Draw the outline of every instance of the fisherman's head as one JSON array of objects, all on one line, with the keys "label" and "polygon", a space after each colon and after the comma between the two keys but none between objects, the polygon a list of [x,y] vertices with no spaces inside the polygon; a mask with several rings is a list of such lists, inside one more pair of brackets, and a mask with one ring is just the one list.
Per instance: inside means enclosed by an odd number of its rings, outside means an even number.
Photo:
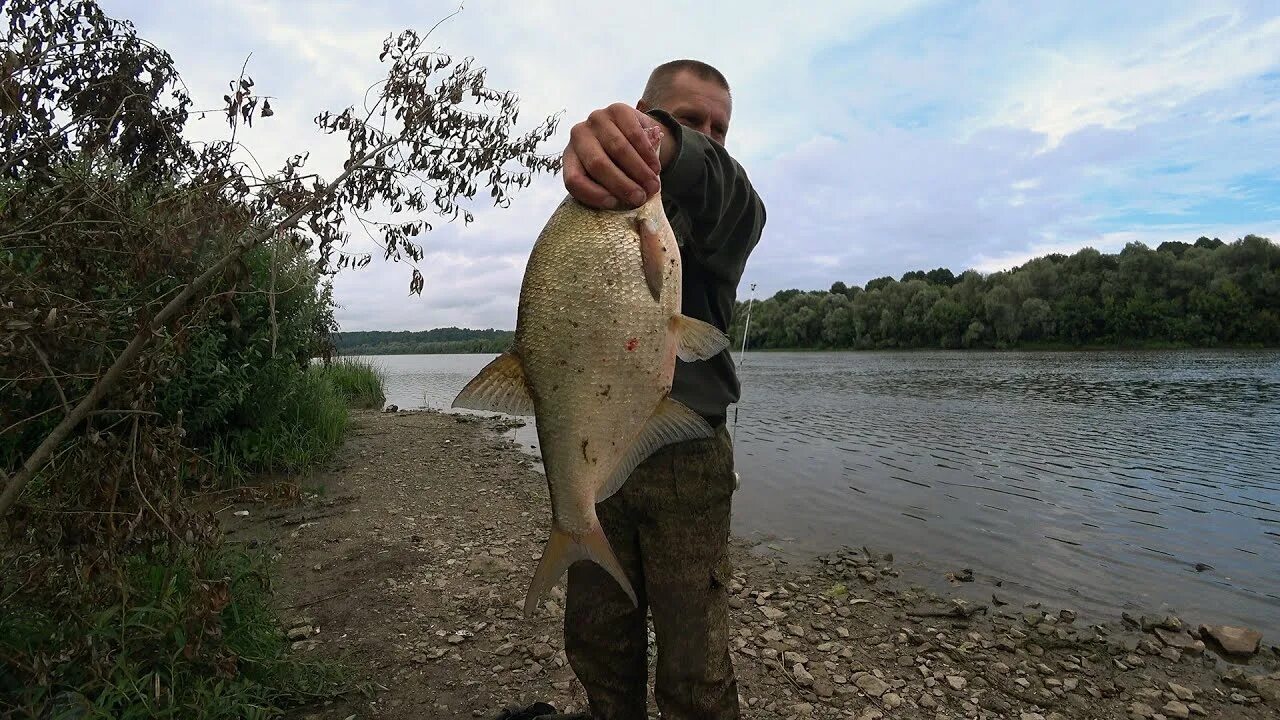
[{"label": "fisherman's head", "polygon": [[727,137],[732,109],[732,99],[728,83],[722,74],[712,66],[696,60],[682,59],[664,63],[652,71],[637,107],[643,113],[655,108],[667,111],[681,124],[698,131],[724,145]]}]

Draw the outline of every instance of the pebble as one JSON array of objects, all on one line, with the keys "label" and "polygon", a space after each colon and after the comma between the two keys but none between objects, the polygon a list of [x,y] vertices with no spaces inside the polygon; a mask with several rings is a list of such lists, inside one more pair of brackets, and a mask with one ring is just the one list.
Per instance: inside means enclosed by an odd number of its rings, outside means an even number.
[{"label": "pebble", "polygon": [[1194,700],[1194,691],[1186,687],[1169,681],[1168,686],[1169,689],[1179,700],[1188,701]]},{"label": "pebble", "polygon": [[1202,637],[1207,636],[1211,637],[1226,653],[1234,655],[1252,655],[1258,651],[1262,635],[1256,631],[1246,628],[1222,625],[1200,625],[1200,633]]},{"label": "pebble", "polygon": [[1148,719],[1154,717],[1155,711],[1151,706],[1141,702],[1133,702],[1128,709],[1130,715],[1137,718]]},{"label": "pebble", "polygon": [[967,685],[967,681],[964,677],[955,675],[946,675],[946,681],[951,688],[956,691],[962,691]]},{"label": "pebble", "polygon": [[772,621],[780,620],[788,615],[785,612],[769,606],[761,606],[759,609],[766,618]]},{"label": "pebble", "polygon": [[874,697],[879,697],[889,690],[889,685],[875,676],[868,673],[863,673],[854,678],[854,684],[865,693]]},{"label": "pebble", "polygon": [[1167,716],[1173,718],[1184,719],[1190,717],[1190,711],[1186,704],[1176,700],[1168,702],[1162,709]]}]

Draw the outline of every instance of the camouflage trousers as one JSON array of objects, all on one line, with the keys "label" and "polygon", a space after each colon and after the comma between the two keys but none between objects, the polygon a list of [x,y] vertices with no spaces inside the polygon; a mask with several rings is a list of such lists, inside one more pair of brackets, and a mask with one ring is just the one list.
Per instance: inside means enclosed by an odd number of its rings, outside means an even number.
[{"label": "camouflage trousers", "polygon": [[660,449],[638,467],[620,490],[597,507],[600,522],[639,599],[637,609],[615,581],[595,563],[577,562],[569,569],[565,624],[565,646],[570,665],[585,688],[594,720],[642,720],[647,717],[648,652],[647,613],[651,613],[657,644],[657,662],[654,695],[662,717],[669,720],[721,720],[739,717],[738,692],[729,650],[728,597],[730,507],[735,485],[732,448],[728,431],[722,424],[713,439],[686,442]]}]

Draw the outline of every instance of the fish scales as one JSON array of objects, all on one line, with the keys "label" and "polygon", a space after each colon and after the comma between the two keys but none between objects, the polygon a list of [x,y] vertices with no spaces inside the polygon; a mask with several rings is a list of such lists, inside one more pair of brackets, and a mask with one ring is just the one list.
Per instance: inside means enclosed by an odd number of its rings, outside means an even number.
[{"label": "fish scales", "polygon": [[574,561],[595,561],[611,574],[635,604],[636,595],[599,524],[595,506],[620,488],[638,464],[662,446],[714,435],[706,420],[669,396],[677,358],[690,362],[707,359],[725,350],[729,340],[717,327],[681,314],[681,257],[658,192],[638,209],[619,211],[595,210],[567,197],[554,211],[535,242],[523,277],[513,344],[466,385],[452,406],[535,417],[552,509],[552,529],[523,605],[527,617]]},{"label": "fish scales", "polygon": [[595,496],[644,425],[653,407],[671,390],[676,341],[666,326],[669,318],[678,313],[680,298],[678,249],[666,265],[660,302],[654,303],[642,273],[638,231],[633,229],[635,213],[595,212],[568,201],[559,208],[534,249],[522,288],[515,343],[521,350],[530,391],[542,414],[564,418],[591,418],[591,422],[538,422],[540,449],[549,477],[572,477],[577,481],[566,488],[551,484],[552,506],[556,521],[569,532],[585,533],[594,519]]}]

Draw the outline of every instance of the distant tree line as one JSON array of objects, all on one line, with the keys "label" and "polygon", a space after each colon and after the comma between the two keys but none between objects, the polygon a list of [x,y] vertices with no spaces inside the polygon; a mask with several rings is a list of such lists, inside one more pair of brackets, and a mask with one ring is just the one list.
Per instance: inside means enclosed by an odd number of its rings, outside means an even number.
[{"label": "distant tree line", "polygon": [[491,329],[481,330],[448,327],[422,331],[359,331],[334,333],[333,342],[335,351],[342,355],[446,354],[463,353],[499,353],[507,349],[514,335],[513,331]]},{"label": "distant tree line", "polygon": [[[863,288],[836,281],[828,290],[784,290],[753,304],[748,348],[766,349],[994,348],[1112,346],[1280,346],[1280,247],[1265,238],[1251,235],[1231,243],[1203,237],[1192,243],[1169,241],[1153,250],[1141,243],[1131,243],[1118,253],[1108,255],[1088,247],[1071,255],[1051,254],[1012,269],[985,275],[969,269],[958,276],[946,268],[906,272],[900,279],[886,276],[870,280]],[[334,348],[341,355],[464,353],[498,353],[508,348],[514,333],[506,330],[478,330],[450,327],[417,332],[363,331],[334,333]],[[739,301],[730,330],[733,346],[740,348],[748,301]]]},{"label": "distant tree line", "polygon": [[[1054,254],[1034,259],[1019,267],[987,275],[970,270],[956,277],[948,268],[908,272],[900,278],[879,277],[860,287],[835,282],[828,291],[783,290],[752,307],[748,348],[976,348],[1118,346],[1280,346],[1280,247],[1267,239],[1252,235],[1231,243],[1202,237],[1193,243],[1164,242],[1155,249],[1133,242],[1114,255],[1087,248],[1070,255]],[[735,348],[740,346],[748,302],[738,302],[731,330]]]}]

